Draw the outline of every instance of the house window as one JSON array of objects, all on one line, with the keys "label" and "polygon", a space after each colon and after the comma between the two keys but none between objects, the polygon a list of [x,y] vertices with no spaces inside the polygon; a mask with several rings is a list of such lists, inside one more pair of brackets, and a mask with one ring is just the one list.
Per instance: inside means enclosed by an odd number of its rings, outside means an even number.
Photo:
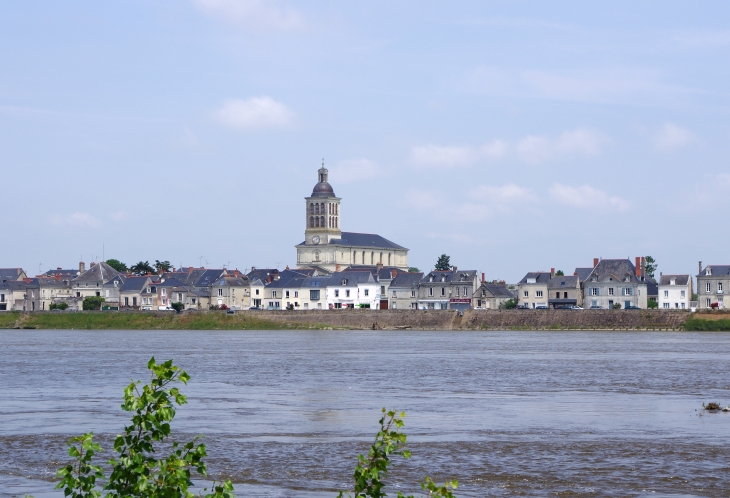
[{"label": "house window", "polygon": [[463,294],[465,297],[468,296],[467,287],[464,287],[463,290]]},{"label": "house window", "polygon": [[335,289],[334,293],[335,297],[339,297],[339,290],[337,289]]},{"label": "house window", "polygon": [[668,309],[670,308],[670,304],[665,302],[664,304],[663,302],[663,307],[664,309]]},{"label": "house window", "polygon": [[669,297],[669,293],[668,290],[664,290],[664,298],[668,298]]},{"label": "house window", "polygon": [[182,294],[183,293],[178,293],[178,302],[182,302],[183,299]]},{"label": "house window", "polygon": [[124,299],[125,306],[129,306],[129,299],[130,298],[126,297]]},{"label": "house window", "polygon": [[560,297],[560,292],[556,292],[556,299],[559,299]]},{"label": "house window", "polygon": [[286,290],[288,291],[285,291],[285,297],[288,298],[290,297],[290,291]]},{"label": "house window", "polygon": [[458,297],[460,295],[460,291],[458,287],[456,287],[456,296]]},{"label": "house window", "polygon": [[445,296],[445,287],[442,287],[441,290],[441,296]]},{"label": "house window", "polygon": [[277,291],[273,290],[275,291],[272,291],[272,297],[275,298],[277,297]]},{"label": "house window", "polygon": [[346,297],[350,297],[350,290],[348,289],[344,292],[346,292]]},{"label": "house window", "polygon": [[257,295],[258,297],[259,293],[259,289],[256,289],[255,295]]},{"label": "house window", "polygon": [[686,298],[686,292],[687,291],[683,290],[681,292],[681,298],[684,298],[682,299]]},{"label": "house window", "polygon": [[718,282],[718,291],[721,292],[723,291],[723,284],[722,282]]},{"label": "house window", "polygon": [[711,284],[712,283],[708,282],[706,284],[706,292],[711,292]]},{"label": "house window", "polygon": [[416,292],[417,291],[413,290],[411,292],[411,297],[414,298],[416,297]]},{"label": "house window", "polygon": [[137,297],[133,297],[133,306],[137,306]]},{"label": "house window", "polygon": [[223,296],[223,290],[222,288],[218,288],[218,295],[219,297]]},{"label": "house window", "polygon": [[395,298],[396,298],[396,291],[393,291],[392,293],[392,297]]},{"label": "house window", "polygon": [[298,298],[298,291],[294,291],[294,297],[297,298]]},{"label": "house window", "polygon": [[597,305],[597,300],[592,300],[591,302],[591,306],[594,307],[598,306]]},{"label": "house window", "polygon": [[541,290],[537,290],[536,293],[536,297],[540,298],[543,297],[543,291]]},{"label": "house window", "polygon": [[366,297],[369,296],[369,289],[365,289],[364,292],[364,294]]},{"label": "house window", "polygon": [[712,299],[708,298],[706,300],[706,307],[709,308],[711,307],[711,300]]},{"label": "house window", "polygon": [[685,303],[683,303],[685,302],[681,303],[681,308],[684,309],[685,309]]},{"label": "house window", "polygon": [[591,288],[590,291],[590,295],[595,296],[599,295],[599,288]]},{"label": "house window", "polygon": [[429,296],[433,296],[433,288],[429,288]]},{"label": "house window", "polygon": [[624,288],[624,295],[629,296],[631,296],[633,293],[633,288],[627,287],[628,288]]},{"label": "house window", "polygon": [[392,303],[392,309],[397,309],[397,303],[393,302],[395,303]]},{"label": "house window", "polygon": [[614,288],[608,288],[608,295],[612,296],[613,294],[614,296]]},{"label": "house window", "polygon": [[527,298],[529,295],[529,291],[525,290],[523,293],[523,297]]},{"label": "house window", "polygon": [[568,292],[564,292],[564,298],[567,299],[568,297]]}]

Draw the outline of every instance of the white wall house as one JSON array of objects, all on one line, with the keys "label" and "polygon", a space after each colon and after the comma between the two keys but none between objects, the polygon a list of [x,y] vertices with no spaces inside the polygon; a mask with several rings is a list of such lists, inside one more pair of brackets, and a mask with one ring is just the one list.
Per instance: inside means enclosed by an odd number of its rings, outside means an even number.
[{"label": "white wall house", "polygon": [[329,279],[326,290],[327,300],[327,307],[331,309],[362,307],[377,309],[380,303],[380,284],[369,271],[349,271],[345,272],[335,272]]},{"label": "white wall house", "polygon": [[659,309],[689,309],[693,293],[693,281],[691,275],[661,275],[659,285],[658,305]]}]

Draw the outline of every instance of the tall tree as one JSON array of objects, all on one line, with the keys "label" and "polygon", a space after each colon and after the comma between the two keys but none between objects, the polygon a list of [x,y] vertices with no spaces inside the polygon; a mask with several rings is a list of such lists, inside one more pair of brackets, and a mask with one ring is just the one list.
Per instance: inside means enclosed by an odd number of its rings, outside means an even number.
[{"label": "tall tree", "polygon": [[128,270],[127,265],[120,261],[116,259],[108,259],[110,260],[106,260],[106,263],[117,271],[120,272],[124,272]]},{"label": "tall tree", "polygon": [[172,267],[169,261],[163,261],[155,260],[155,264],[154,265],[157,273],[162,273],[170,271]]},{"label": "tall tree", "polygon": [[654,275],[658,265],[654,258],[650,256],[646,256],[645,259],[645,271],[647,275],[654,279]]},{"label": "tall tree", "polygon": [[421,271],[416,267],[409,267],[408,270],[408,272],[413,273],[417,273]]},{"label": "tall tree", "polygon": [[436,263],[435,268],[436,270],[445,271],[450,269],[451,268],[450,261],[450,256],[446,255],[447,254],[442,254],[438,259]]},{"label": "tall tree", "polygon": [[555,274],[557,276],[564,276],[564,272],[562,270],[558,270]]},{"label": "tall tree", "polygon": [[148,273],[154,273],[155,269],[150,265],[148,261],[141,261],[131,267],[130,271],[138,275],[144,275]]}]

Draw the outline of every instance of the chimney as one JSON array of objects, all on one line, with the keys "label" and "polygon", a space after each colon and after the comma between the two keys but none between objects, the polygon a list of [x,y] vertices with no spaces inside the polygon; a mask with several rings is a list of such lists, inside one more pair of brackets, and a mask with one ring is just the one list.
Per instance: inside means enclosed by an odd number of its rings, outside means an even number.
[{"label": "chimney", "polygon": [[90,264],[90,268],[94,267],[96,264],[96,263],[92,261]]},{"label": "chimney", "polygon": [[62,270],[62,268],[61,267],[57,267],[57,270]]},{"label": "chimney", "polygon": [[85,271],[85,264],[83,261],[79,263],[79,271],[80,273],[84,273]]},{"label": "chimney", "polygon": [[383,268],[383,264],[382,262],[378,262],[376,265],[377,270],[379,270]]},{"label": "chimney", "polygon": [[253,266],[252,265],[251,270],[252,272],[256,270],[257,269]]},{"label": "chimney", "polygon": [[288,270],[290,269],[288,265],[287,264],[285,269]]},{"label": "chimney", "polygon": [[274,280],[277,281],[280,279],[280,276],[277,272],[274,276]]},{"label": "chimney", "polygon": [[271,275],[268,275],[267,278],[267,283],[271,283]]},{"label": "chimney", "polygon": [[60,274],[56,273],[55,276],[56,280],[60,281]]},{"label": "chimney", "polygon": [[188,270],[189,275],[191,272],[192,274],[193,268],[193,267],[189,267]]},{"label": "chimney", "polygon": [[594,268],[598,266],[599,260],[599,258],[594,258],[593,261],[593,266]]},{"label": "chimney", "polygon": [[393,269],[391,271],[391,277],[392,279],[396,278],[397,272],[397,270]]},{"label": "chimney", "polygon": [[701,274],[702,270],[702,261],[699,261],[699,272],[697,273]]},{"label": "chimney", "polygon": [[236,270],[234,270],[234,274],[235,276],[239,276],[239,272],[236,268]]},{"label": "chimney", "polygon": [[555,275],[555,268],[551,268],[551,277],[554,277]]},{"label": "chimney", "polygon": [[486,273],[482,272],[481,277],[481,282],[484,283],[485,283],[485,274]]},{"label": "chimney", "polygon": [[457,271],[457,266],[452,266],[452,271],[455,272]]},{"label": "chimney", "polygon": [[639,257],[635,257],[635,274],[637,278],[640,278],[641,276],[641,258]]},{"label": "chimney", "polygon": [[341,265],[340,264],[336,264],[336,268],[335,271],[339,272],[341,268]]}]

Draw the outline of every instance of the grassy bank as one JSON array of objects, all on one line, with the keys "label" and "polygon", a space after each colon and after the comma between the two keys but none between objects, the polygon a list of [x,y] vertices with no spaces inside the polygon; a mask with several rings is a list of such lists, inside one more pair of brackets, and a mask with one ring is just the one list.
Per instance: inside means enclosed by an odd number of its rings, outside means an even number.
[{"label": "grassy bank", "polygon": [[20,318],[21,314],[20,312],[2,312],[0,315],[0,328],[11,328],[15,326],[16,321]]},{"label": "grassy bank", "polygon": [[271,330],[323,328],[323,325],[287,323],[241,314],[227,314],[222,312],[200,313],[128,313],[106,312],[86,312],[66,313],[32,313],[26,314],[14,313],[1,316],[0,326],[11,328],[15,326],[42,329],[149,329],[222,330]]},{"label": "grassy bank", "polygon": [[689,331],[730,331],[730,318],[708,319],[690,317],[684,324],[684,330]]}]

